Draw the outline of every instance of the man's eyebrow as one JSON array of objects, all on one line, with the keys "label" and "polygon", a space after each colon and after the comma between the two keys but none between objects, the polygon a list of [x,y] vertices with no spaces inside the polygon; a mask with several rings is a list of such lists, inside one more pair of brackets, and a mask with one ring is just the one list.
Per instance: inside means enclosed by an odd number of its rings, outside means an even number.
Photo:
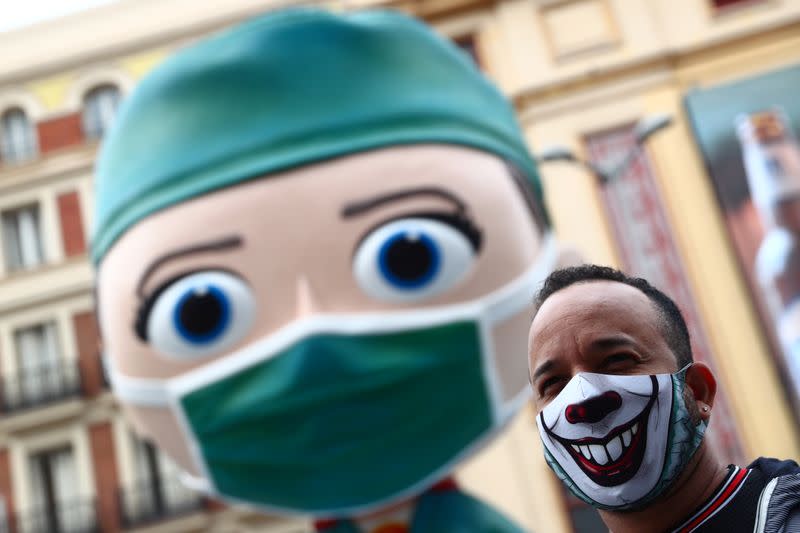
[{"label": "man's eyebrow", "polygon": [[463,201],[454,194],[444,189],[436,187],[420,187],[401,190],[377,195],[373,197],[346,204],[341,211],[342,218],[347,218],[359,215],[388,203],[403,200],[416,196],[435,196],[446,200],[452,203],[455,207],[458,213],[462,213],[466,210],[466,206]]},{"label": "man's eyebrow", "polygon": [[589,349],[602,350],[608,350],[625,346],[631,346],[635,345],[635,341],[624,335],[613,335],[615,336],[604,337],[591,341],[588,345]]},{"label": "man's eyebrow", "polygon": [[531,383],[535,382],[541,375],[551,370],[555,366],[555,362],[552,359],[545,362],[538,367],[536,369],[533,373],[531,377]]},{"label": "man's eyebrow", "polygon": [[243,244],[243,239],[239,236],[233,235],[216,240],[194,244],[168,252],[158,257],[150,263],[142,275],[137,285],[136,294],[140,299],[144,297],[143,293],[143,289],[149,277],[160,267],[167,262],[183,256],[199,253],[221,251],[239,247]]}]

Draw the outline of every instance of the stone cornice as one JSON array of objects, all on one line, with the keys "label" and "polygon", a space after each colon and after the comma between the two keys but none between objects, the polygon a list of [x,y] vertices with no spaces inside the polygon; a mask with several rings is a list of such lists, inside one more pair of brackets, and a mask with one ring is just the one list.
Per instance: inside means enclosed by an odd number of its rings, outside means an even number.
[{"label": "stone cornice", "polygon": [[684,72],[698,65],[709,64],[723,53],[729,54],[733,48],[752,49],[762,46],[768,46],[778,42],[799,40],[800,18],[792,18],[771,24],[767,27],[750,28],[748,31],[718,39],[717,41],[679,48],[666,48],[657,52],[626,61],[622,61],[598,70],[586,71],[570,76],[561,77],[547,83],[520,88],[509,95],[518,111],[523,111],[534,105],[541,105],[551,101],[560,101],[583,92],[589,88],[594,89],[642,76],[646,78],[663,78],[665,72],[669,72],[683,84],[692,84],[691,79],[686,79]]},{"label": "stone cornice", "polygon": [[29,162],[20,164],[0,164],[0,194],[7,194],[22,188],[29,188],[43,184],[59,178],[81,172],[85,173],[92,171],[97,148],[96,143],[86,143],[79,146],[67,148],[47,155],[41,155]]},{"label": "stone cornice", "polygon": [[315,5],[351,9],[374,7],[394,8],[434,22],[438,18],[492,4],[494,0],[331,0],[234,0],[204,4],[204,9],[197,9],[194,0],[118,0],[120,1],[43,23],[0,34],[0,48],[3,67],[0,71],[0,86],[11,85],[81,67],[87,64],[113,60],[126,55],[166,46],[175,46],[182,42],[225,27],[266,11],[294,5]]}]

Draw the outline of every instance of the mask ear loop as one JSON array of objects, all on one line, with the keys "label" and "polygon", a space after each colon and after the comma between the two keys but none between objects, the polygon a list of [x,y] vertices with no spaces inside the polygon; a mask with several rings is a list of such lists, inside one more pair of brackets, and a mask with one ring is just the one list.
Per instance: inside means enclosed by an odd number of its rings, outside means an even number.
[{"label": "mask ear loop", "polygon": [[[684,380],[685,384],[685,375],[689,368],[694,365],[694,362],[690,362],[683,367],[674,374]],[[703,405],[700,409],[702,413],[709,413],[711,408],[707,405]],[[688,385],[683,385],[686,386]]]}]

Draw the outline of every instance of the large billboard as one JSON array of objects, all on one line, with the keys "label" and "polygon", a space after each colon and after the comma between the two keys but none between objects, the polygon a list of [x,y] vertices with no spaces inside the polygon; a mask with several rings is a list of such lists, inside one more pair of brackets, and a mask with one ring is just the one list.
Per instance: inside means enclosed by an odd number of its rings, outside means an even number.
[{"label": "large billboard", "polygon": [[800,132],[800,99],[796,96],[800,81],[800,65],[713,87],[693,90],[686,96],[686,105],[698,143],[702,151],[743,273],[748,282],[789,397],[798,411],[800,407],[800,147],[797,136]]}]

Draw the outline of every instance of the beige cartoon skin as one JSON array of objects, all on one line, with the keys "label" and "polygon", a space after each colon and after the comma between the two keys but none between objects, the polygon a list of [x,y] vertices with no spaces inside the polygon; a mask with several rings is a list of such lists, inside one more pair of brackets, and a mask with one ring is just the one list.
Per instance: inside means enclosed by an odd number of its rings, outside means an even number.
[{"label": "beige cartoon skin", "polygon": [[[100,264],[98,283],[99,313],[105,352],[118,371],[134,378],[169,379],[219,359],[304,317],[330,313],[386,312],[431,308],[475,300],[519,278],[538,259],[546,232],[539,210],[530,203],[504,161],[493,154],[455,145],[411,145],[378,149],[300,167],[218,190],[155,213],[136,224],[117,241]],[[143,340],[141,333],[153,319],[158,300],[168,294],[163,285],[185,273],[206,270],[236,273],[252,296],[251,316],[217,352],[187,355],[156,339]],[[410,297],[396,299],[359,278],[354,265],[365,242],[382,226],[422,214],[440,214],[440,220],[431,219],[454,241],[455,266],[438,286]],[[528,386],[525,345],[530,316],[527,308],[495,325],[491,333],[497,343],[497,374],[503,400],[509,400]],[[166,407],[124,406],[137,431],[155,441],[190,474],[201,475],[175,417]],[[460,211],[467,222],[459,227],[447,221]]]}]

